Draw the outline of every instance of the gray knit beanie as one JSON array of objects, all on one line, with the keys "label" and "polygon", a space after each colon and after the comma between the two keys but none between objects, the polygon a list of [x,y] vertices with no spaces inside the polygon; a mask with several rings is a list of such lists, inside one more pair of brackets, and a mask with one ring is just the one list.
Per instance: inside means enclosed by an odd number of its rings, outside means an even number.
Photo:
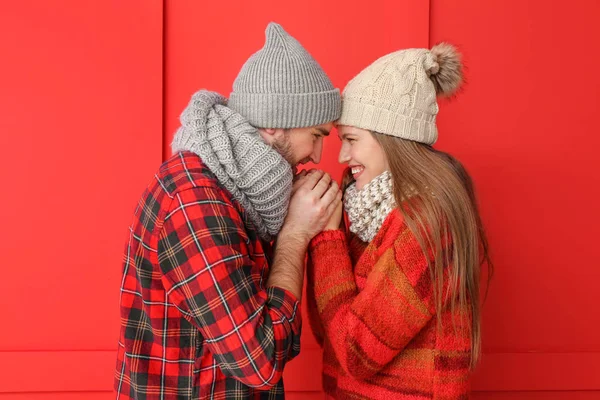
[{"label": "gray knit beanie", "polygon": [[455,47],[446,43],[441,43],[430,49],[410,49],[397,51],[382,57],[366,68],[350,81],[344,90],[342,113],[337,125],[347,125],[427,144],[434,144],[438,137],[436,118],[439,109],[436,96],[450,96],[458,90],[463,80],[461,57]]},{"label": "gray knit beanie", "polygon": [[337,120],[341,112],[341,98],[339,89],[334,88],[332,83],[320,66],[298,41],[291,36],[277,23],[269,23],[266,29],[266,41],[262,49],[251,56],[243,66],[233,85],[233,91],[230,95],[228,106],[246,118],[254,126],[260,128],[294,128],[314,126]]}]

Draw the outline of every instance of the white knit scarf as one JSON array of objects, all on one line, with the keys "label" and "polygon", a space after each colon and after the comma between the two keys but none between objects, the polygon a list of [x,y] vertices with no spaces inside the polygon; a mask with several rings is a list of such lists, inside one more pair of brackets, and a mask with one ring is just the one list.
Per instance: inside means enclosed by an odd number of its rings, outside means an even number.
[{"label": "white knit scarf", "polygon": [[370,242],[375,236],[381,227],[386,218],[396,205],[393,193],[393,183],[390,171],[385,171],[366,185],[360,190],[356,190],[356,183],[351,184],[345,191],[344,200],[344,206],[350,221],[350,231],[354,233],[364,242]]}]

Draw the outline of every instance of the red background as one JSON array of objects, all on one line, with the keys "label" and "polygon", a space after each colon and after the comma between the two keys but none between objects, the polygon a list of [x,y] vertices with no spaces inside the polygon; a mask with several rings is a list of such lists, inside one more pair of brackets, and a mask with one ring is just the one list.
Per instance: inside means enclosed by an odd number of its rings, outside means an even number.
[{"label": "red background", "polygon": [[[599,269],[600,208],[597,204],[600,162],[595,154],[600,143],[595,114],[600,105],[600,75],[597,71],[600,4],[594,0],[550,1],[409,0],[333,1],[262,1],[132,0],[126,1],[24,0],[4,2],[0,10],[0,131],[3,139],[0,175],[2,189],[0,250],[3,275],[0,281],[0,399],[110,399],[119,321],[118,300],[123,246],[136,201],[162,159],[170,154],[169,144],[181,113],[195,89],[206,88],[226,94],[245,59],[262,46],[267,22],[278,21],[312,53],[339,88],[380,55],[405,47],[428,47],[444,39],[457,45],[464,54],[468,83],[456,100],[441,102],[438,148],[454,153],[467,166],[476,183],[497,270],[484,309],[484,357],[473,381],[474,399],[600,399]],[[319,351],[306,325],[302,355],[287,367],[286,386],[291,400],[320,398]],[[337,158],[339,142],[335,134],[325,141],[323,168],[341,176]]]}]

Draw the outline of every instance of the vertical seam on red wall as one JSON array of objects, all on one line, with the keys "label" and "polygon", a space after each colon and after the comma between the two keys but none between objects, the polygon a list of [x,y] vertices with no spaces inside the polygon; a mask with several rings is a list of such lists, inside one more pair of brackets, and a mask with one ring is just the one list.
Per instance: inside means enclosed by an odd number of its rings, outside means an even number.
[{"label": "vertical seam on red wall", "polygon": [[428,37],[427,41],[428,45],[428,48],[431,49],[432,45],[431,41],[432,33],[432,4],[433,0],[429,0],[428,5]]},{"label": "vertical seam on red wall", "polygon": [[167,142],[166,123],[166,23],[167,19],[166,12],[167,11],[166,0],[161,0],[162,8],[162,24],[161,41],[162,39],[161,48],[161,64],[162,62],[161,71],[161,114],[161,156],[162,162],[166,161],[168,154]]}]

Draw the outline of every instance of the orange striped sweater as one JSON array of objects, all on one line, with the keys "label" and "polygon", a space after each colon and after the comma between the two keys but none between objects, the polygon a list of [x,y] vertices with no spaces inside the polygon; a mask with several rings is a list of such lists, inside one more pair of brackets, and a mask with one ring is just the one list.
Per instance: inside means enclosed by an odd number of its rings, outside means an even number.
[{"label": "orange striped sweater", "polygon": [[405,224],[397,208],[387,218],[375,238],[367,245],[354,236],[349,240],[342,231],[325,231],[315,237],[310,244],[307,295],[309,315],[314,334],[323,347],[323,385],[327,398],[340,399],[466,399],[468,395],[470,352],[470,318],[456,318],[453,326],[451,311],[444,309],[442,317],[442,330],[437,330],[437,318],[432,296],[432,283],[426,259],[414,236]]}]

